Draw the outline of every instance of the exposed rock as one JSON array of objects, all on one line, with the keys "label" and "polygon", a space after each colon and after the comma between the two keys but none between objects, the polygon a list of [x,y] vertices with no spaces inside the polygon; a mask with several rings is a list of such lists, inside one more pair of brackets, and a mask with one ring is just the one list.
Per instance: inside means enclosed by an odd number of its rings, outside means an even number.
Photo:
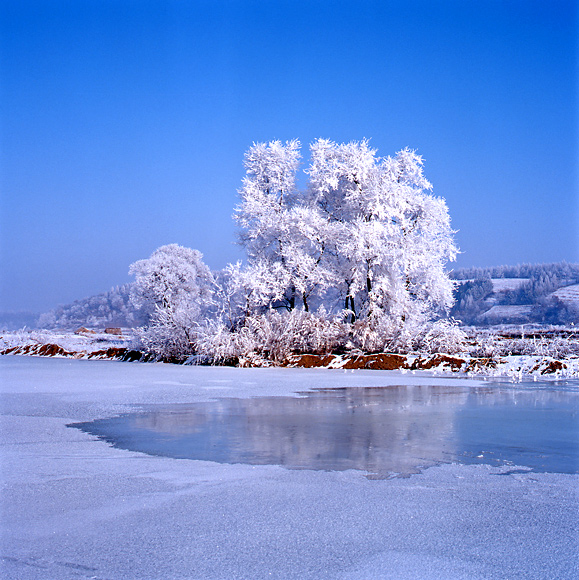
[{"label": "exposed rock", "polygon": [[387,370],[396,370],[402,368],[408,368],[407,359],[405,356],[401,355],[385,353],[379,353],[381,354],[363,355],[359,355],[349,360],[342,368],[347,369],[364,369]]},{"label": "exposed rock", "polygon": [[87,353],[86,358],[91,359],[95,358],[118,359],[122,360],[125,354],[127,349],[123,348],[113,347],[109,347],[111,348],[91,352]]},{"label": "exposed rock", "polygon": [[314,368],[318,367],[350,369],[365,369],[388,370],[395,370],[403,368],[408,368],[407,358],[402,355],[387,353],[378,353],[380,354],[362,355],[319,355],[309,354],[295,355],[284,361],[281,366],[291,367]]},{"label": "exposed rock", "polygon": [[131,362],[144,362],[146,355],[140,351],[132,349],[134,350],[121,349],[125,351],[120,358],[124,361]]},{"label": "exposed rock", "polygon": [[493,357],[485,357],[481,358],[473,358],[469,360],[464,372],[468,372],[479,371],[485,368],[496,368],[498,364],[502,362],[492,358]]},{"label": "exposed rock", "polygon": [[45,356],[49,357],[58,356],[75,356],[77,353],[71,351],[67,351],[61,347],[55,344],[30,344],[26,345],[13,347],[0,351],[0,354],[11,354],[15,355],[19,354],[28,355]]},{"label": "exposed rock", "polygon": [[335,359],[334,355],[323,355],[323,356],[311,354],[304,354],[302,355],[296,355],[287,360],[282,363],[282,366],[307,368],[322,367],[326,367]]},{"label": "exposed rock", "polygon": [[566,368],[565,364],[558,360],[553,360],[549,362],[549,363],[541,372],[542,375],[547,374],[556,373],[557,371],[561,371]]},{"label": "exposed rock", "polygon": [[104,333],[109,334],[118,335],[122,335],[122,330],[121,328],[113,327],[107,327],[109,328],[105,328]]},{"label": "exposed rock", "polygon": [[440,367],[448,367],[453,371],[460,371],[466,361],[464,359],[441,354],[437,354],[425,359],[419,358],[415,360],[411,367],[414,370],[427,370]]},{"label": "exposed rock", "polygon": [[78,328],[74,333],[78,335],[79,334],[96,334],[94,330],[87,329],[87,328],[82,326]]}]

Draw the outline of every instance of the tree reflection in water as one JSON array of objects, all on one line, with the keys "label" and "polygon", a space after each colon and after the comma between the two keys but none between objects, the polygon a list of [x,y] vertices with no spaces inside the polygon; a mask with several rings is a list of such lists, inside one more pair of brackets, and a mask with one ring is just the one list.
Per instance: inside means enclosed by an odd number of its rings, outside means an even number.
[{"label": "tree reflection in water", "polygon": [[333,470],[358,469],[380,477],[418,473],[421,467],[451,461],[522,465],[540,471],[578,472],[579,429],[577,419],[577,394],[557,391],[422,385],[401,385],[385,387],[323,389],[305,392],[298,397],[229,398],[191,405],[177,405],[156,410],[73,425],[100,437],[119,447],[156,455],[231,463],[282,465],[289,468]]}]

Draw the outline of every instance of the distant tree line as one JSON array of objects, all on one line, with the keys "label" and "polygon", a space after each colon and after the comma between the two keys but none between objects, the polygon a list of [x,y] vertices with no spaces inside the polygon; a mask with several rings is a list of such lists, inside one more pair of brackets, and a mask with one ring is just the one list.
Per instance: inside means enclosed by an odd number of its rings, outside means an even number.
[{"label": "distant tree line", "polygon": [[562,281],[565,281],[564,285],[579,283],[579,264],[568,263],[564,261],[562,262],[554,263],[534,264],[504,265],[493,267],[473,267],[456,269],[451,272],[451,278],[458,280],[478,280],[488,278],[538,278],[542,276],[553,276]]}]

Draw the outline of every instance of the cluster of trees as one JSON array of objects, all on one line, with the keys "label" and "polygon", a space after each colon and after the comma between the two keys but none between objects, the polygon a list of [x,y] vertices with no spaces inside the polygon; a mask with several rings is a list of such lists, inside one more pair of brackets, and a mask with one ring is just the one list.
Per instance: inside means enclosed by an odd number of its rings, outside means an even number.
[{"label": "cluster of trees", "polygon": [[[134,263],[130,269],[136,281],[43,314],[37,324],[43,328],[90,326],[139,326],[141,347],[164,358],[197,356],[209,361],[233,360],[250,355],[281,359],[293,352],[446,350],[458,348],[463,338],[453,318],[475,325],[479,316],[494,304],[534,304],[531,319],[537,322],[564,323],[579,320],[579,312],[550,295],[558,288],[579,282],[579,265],[566,263],[459,269],[448,274],[444,268],[457,254],[446,203],[432,194],[432,187],[423,174],[422,158],[407,148],[392,157],[379,158],[367,141],[339,144],[320,138],[310,146],[307,187],[301,191],[296,184],[301,161],[299,141],[254,144],[245,155],[246,173],[234,217],[239,227],[239,241],[248,254],[245,266],[238,263],[214,273],[203,263],[201,252],[172,244],[157,249],[149,258]],[[492,278],[526,278],[515,290],[493,294]]]},{"label": "cluster of trees", "polygon": [[423,174],[422,158],[407,148],[392,157],[379,158],[367,141],[338,144],[322,138],[311,144],[307,188],[298,190],[297,175],[301,160],[299,141],[254,144],[245,155],[246,175],[240,190],[241,202],[234,215],[239,227],[239,239],[247,254],[247,265],[229,265],[224,271],[212,273],[203,262],[200,252],[173,244],[157,249],[150,258],[133,263],[130,270],[136,277],[132,290],[133,301],[149,315],[149,323],[141,332],[141,341],[148,350],[164,357],[200,356],[210,360],[234,359],[251,354],[280,359],[295,351],[323,352],[342,349],[370,351],[452,347],[461,337],[453,322],[440,320],[453,304],[453,284],[444,267],[457,253],[445,200],[432,195],[432,187]]},{"label": "cluster of trees", "polygon": [[532,320],[541,323],[558,325],[575,324],[579,324],[579,307],[573,303],[564,301],[554,296],[546,296],[539,299],[532,310],[531,316]]},{"label": "cluster of trees", "polygon": [[518,288],[504,293],[500,301],[501,304],[519,305],[529,305],[537,302],[544,297],[558,289],[562,286],[559,282],[556,277],[546,275],[542,275],[537,278],[531,278],[521,284]]}]

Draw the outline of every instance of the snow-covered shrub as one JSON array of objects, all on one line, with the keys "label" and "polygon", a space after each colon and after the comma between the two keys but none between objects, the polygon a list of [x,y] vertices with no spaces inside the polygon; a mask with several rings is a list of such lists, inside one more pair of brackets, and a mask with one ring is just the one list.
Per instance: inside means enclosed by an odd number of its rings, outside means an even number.
[{"label": "snow-covered shrub", "polygon": [[465,351],[467,337],[464,331],[459,328],[454,320],[444,319],[426,325],[421,333],[418,333],[413,342],[413,350],[420,352],[457,354]]},{"label": "snow-covered shrub", "polygon": [[324,312],[315,314],[304,311],[296,310],[284,313],[269,311],[265,315],[252,317],[248,321],[248,327],[256,338],[258,348],[262,353],[276,361],[281,361],[294,353],[301,353],[324,354],[332,351],[342,344],[346,338],[346,328],[337,318],[327,319]]},{"label": "snow-covered shrub", "polygon": [[[572,356],[579,356],[579,337],[565,336],[565,329],[561,327],[553,327],[551,336],[530,332],[530,336],[513,337],[509,330],[470,329],[470,347],[467,352],[472,356],[477,357],[524,356],[534,356],[558,358],[566,358]],[[562,332],[563,336],[557,336],[556,332]]]},{"label": "snow-covered shrub", "polygon": [[15,331],[9,331],[3,332],[0,336],[0,350],[3,350],[17,346],[24,346],[30,344],[36,344],[39,342],[32,338],[31,332],[26,330],[19,330]]},{"label": "snow-covered shrub", "polygon": [[421,352],[433,353],[442,352],[452,354],[465,351],[466,335],[458,326],[454,320],[443,319],[434,322],[426,320],[419,324],[412,324],[398,325],[389,318],[385,317],[377,320],[360,321],[352,325],[352,345],[362,352],[396,352],[400,353]]},{"label": "snow-covered shrub", "polygon": [[195,352],[195,344],[192,333],[185,334],[184,330],[176,325],[164,326],[157,322],[145,327],[140,327],[135,330],[135,340],[134,347],[139,350],[156,355],[159,359],[166,360],[183,360],[186,356]]},{"label": "snow-covered shrub", "polygon": [[491,331],[486,330],[475,334],[477,335],[471,338],[471,344],[468,352],[471,356],[483,358],[496,357],[502,355],[499,337]]},{"label": "snow-covered shrub", "polygon": [[297,310],[289,312],[278,312],[273,310],[247,317],[244,321],[244,325],[232,330],[222,323],[211,321],[199,333],[197,353],[204,359],[216,362],[221,362],[249,356],[255,356],[279,362],[296,353],[326,354],[342,346],[347,339],[347,327],[336,316],[328,318],[323,309],[315,314]]},{"label": "snow-covered shrub", "polygon": [[558,337],[553,338],[541,337],[543,338],[504,339],[498,343],[498,353],[503,356],[512,355],[531,355],[544,357],[563,358],[569,356],[579,356],[579,341]]},{"label": "snow-covered shrub", "polygon": [[236,363],[240,358],[255,355],[257,356],[258,347],[256,338],[248,327],[240,327],[234,330],[219,320],[207,320],[204,325],[200,328],[197,337],[196,349],[197,359],[202,362],[217,363]]}]

